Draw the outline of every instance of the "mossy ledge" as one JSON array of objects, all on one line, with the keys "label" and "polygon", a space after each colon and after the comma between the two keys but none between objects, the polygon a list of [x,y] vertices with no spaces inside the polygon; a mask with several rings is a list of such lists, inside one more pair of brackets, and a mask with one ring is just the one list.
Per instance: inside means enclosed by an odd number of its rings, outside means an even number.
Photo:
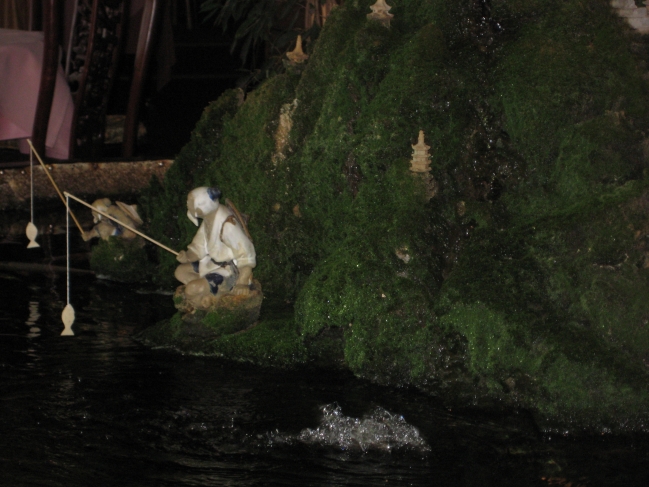
[{"label": "mossy ledge", "polygon": [[91,269],[99,276],[121,282],[140,282],[150,279],[154,271],[154,267],[150,261],[142,239],[127,240],[116,237],[111,237],[107,240],[100,240],[94,245],[91,253],[90,264]]},{"label": "mossy ledge", "polygon": [[[167,174],[164,185],[152,185],[142,199],[147,228],[154,238],[181,249],[196,231],[184,216],[186,193],[195,186],[215,184],[249,216],[259,264],[255,271],[267,298],[257,325],[242,332],[189,340],[176,317],[148,332],[150,341],[188,351],[282,367],[311,363],[345,366],[359,376],[394,386],[413,386],[453,404],[530,409],[542,430],[601,431],[649,430],[649,185],[648,174],[649,94],[646,65],[647,41],[631,32],[612,11],[607,0],[458,0],[393,0],[391,29],[367,20],[371,0],[350,0],[333,12],[316,43],[308,47],[310,58],[303,70],[274,75],[240,103],[241,93],[230,91],[207,108],[191,139]],[[438,194],[428,202],[424,185],[410,174],[408,161],[420,130],[424,130],[433,155],[431,171],[439,186]],[[171,287],[174,258],[160,252],[156,280]]]}]

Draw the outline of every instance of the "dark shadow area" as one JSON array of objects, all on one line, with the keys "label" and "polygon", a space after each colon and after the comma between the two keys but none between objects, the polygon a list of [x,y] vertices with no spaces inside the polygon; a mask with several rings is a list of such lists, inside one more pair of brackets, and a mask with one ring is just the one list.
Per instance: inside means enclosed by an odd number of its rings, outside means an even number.
[{"label": "dark shadow area", "polygon": [[[141,121],[147,133],[138,140],[137,157],[142,159],[157,158],[173,158],[189,140],[191,132],[205,107],[225,90],[235,87],[238,78],[244,74],[238,57],[230,52],[231,38],[223,35],[219,29],[209,27],[200,23],[190,30],[184,25],[176,26],[174,34],[175,62],[172,68],[171,78],[162,88],[157,75],[159,60],[154,56],[143,98]],[[124,113],[128,99],[128,92],[132,76],[133,56],[125,55],[120,73],[114,87],[108,113]],[[107,146],[106,157],[117,156],[120,150],[119,145]]]}]

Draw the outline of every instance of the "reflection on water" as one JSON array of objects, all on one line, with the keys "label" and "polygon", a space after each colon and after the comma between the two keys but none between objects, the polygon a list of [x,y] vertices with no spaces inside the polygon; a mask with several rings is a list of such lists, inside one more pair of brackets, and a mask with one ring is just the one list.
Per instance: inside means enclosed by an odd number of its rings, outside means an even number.
[{"label": "reflection on water", "polygon": [[39,303],[36,301],[29,301],[29,315],[27,320],[25,324],[30,327],[28,337],[31,338],[37,338],[40,334],[40,328],[35,325],[41,315],[38,311],[39,307]]},{"label": "reflection on water", "polygon": [[463,413],[446,410],[437,400],[406,390],[390,390],[359,381],[347,374],[308,370],[280,371],[227,363],[212,358],[184,356],[143,347],[131,338],[140,330],[174,313],[170,297],[127,286],[74,276],[71,299],[77,313],[74,337],[59,337],[65,292],[65,275],[52,274],[21,274],[2,271],[0,281],[0,486],[117,486],[252,486],[271,485],[316,486],[419,485],[423,486],[646,485],[649,480],[649,442],[643,437],[571,439],[539,437],[525,414]]}]

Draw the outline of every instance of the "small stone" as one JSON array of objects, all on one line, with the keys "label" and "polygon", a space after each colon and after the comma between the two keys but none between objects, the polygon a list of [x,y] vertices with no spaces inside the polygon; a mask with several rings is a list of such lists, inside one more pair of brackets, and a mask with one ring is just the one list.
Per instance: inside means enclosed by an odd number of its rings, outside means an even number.
[{"label": "small stone", "polygon": [[403,247],[398,249],[395,251],[396,256],[405,263],[407,264],[411,260],[411,256],[409,255],[407,247]]}]

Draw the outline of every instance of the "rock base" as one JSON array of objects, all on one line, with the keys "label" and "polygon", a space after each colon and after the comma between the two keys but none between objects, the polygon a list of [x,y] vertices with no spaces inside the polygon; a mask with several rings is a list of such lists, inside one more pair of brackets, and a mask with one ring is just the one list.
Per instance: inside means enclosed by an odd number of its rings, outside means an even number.
[{"label": "rock base", "polygon": [[185,286],[178,286],[174,296],[174,302],[181,315],[182,322],[186,324],[191,329],[204,329],[202,333],[213,336],[233,333],[247,328],[258,320],[263,299],[263,295],[260,283],[255,279],[251,286],[251,292],[247,295],[237,295],[226,293],[213,296],[211,304],[206,308],[197,309],[185,299],[184,291]]}]

